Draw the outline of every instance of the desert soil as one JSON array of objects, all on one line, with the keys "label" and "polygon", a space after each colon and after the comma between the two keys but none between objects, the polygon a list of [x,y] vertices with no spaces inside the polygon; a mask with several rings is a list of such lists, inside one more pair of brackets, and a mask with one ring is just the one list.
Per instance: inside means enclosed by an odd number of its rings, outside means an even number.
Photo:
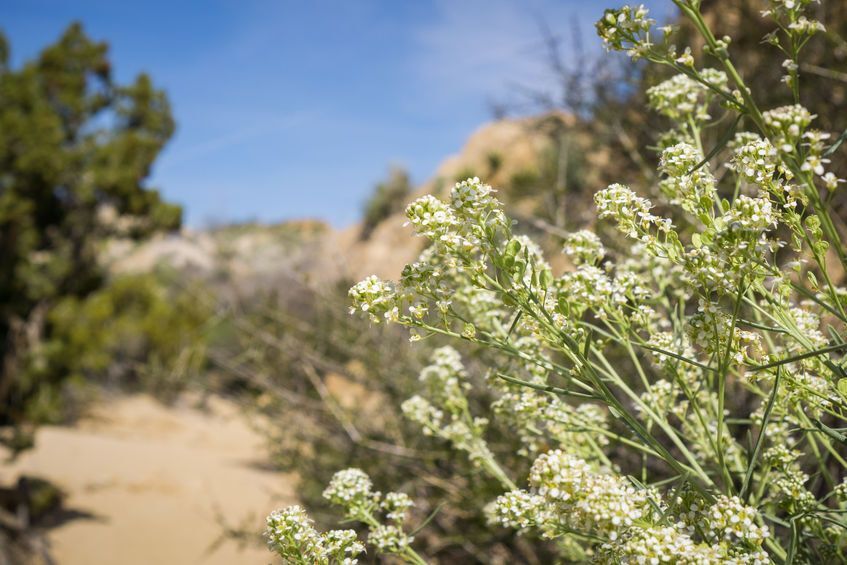
[{"label": "desert soil", "polygon": [[115,397],[99,402],[86,417],[70,427],[52,426],[39,430],[35,447],[10,465],[0,466],[0,480],[6,482],[22,473],[50,480],[67,494],[65,506],[75,517],[48,531],[49,540],[57,565],[142,564],[223,564],[272,562],[266,549],[252,540],[245,547],[229,538],[215,548],[211,547],[224,531],[221,518],[228,526],[254,532],[261,531],[265,514],[274,507],[294,502],[293,478],[268,469],[261,436],[246,422],[236,404],[212,397],[202,411],[187,397],[168,407],[145,395]]}]

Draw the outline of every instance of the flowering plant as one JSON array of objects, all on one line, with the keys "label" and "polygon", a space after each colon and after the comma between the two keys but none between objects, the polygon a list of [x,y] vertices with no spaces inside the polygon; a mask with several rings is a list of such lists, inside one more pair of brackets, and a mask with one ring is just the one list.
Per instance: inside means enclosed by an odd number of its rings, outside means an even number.
[{"label": "flowering plant", "polygon": [[[670,28],[657,33],[644,7],[607,10],[596,29],[608,48],[675,69],[680,74],[648,90],[649,106],[673,122],[660,143],[658,206],[625,185],[614,184],[594,194],[599,219],[613,223],[630,244],[616,249],[589,230],[570,233],[562,243],[572,268],[556,274],[535,242],[515,232],[494,190],[475,177],[456,184],[447,201],[425,195],[405,211],[414,232],[431,243],[416,263],[407,266],[396,283],[369,277],[351,288],[352,312],[408,327],[413,341],[436,335],[467,342],[497,354],[484,382],[494,394],[486,411],[476,413],[467,398],[472,384],[458,352],[449,346],[438,349],[421,376],[422,390],[403,404],[403,413],[425,433],[447,442],[500,484],[504,492],[485,509],[491,521],[523,535],[553,540],[564,559],[630,563],[754,563],[847,560],[847,460],[847,372],[842,352],[847,349],[847,291],[838,285],[838,273],[847,269],[847,255],[828,204],[841,181],[826,167],[839,142],[829,145],[828,134],[813,129],[814,116],[800,104],[799,52],[821,25],[804,15],[810,0],[770,0],[766,13],[778,26],[766,40],[787,54],[785,81],[796,103],[762,110],[728,55],[729,37],[716,38],[705,23],[697,0],[674,1],[698,31],[716,68],[698,69],[692,50],[677,51]],[[369,545],[410,562],[420,562],[402,518],[412,501],[400,493],[376,494],[367,476],[352,468],[336,475],[324,496],[370,529]],[[311,550],[325,561],[354,559],[361,543],[335,533],[346,545],[333,545],[298,511],[270,515],[268,533],[271,547],[288,560]],[[532,461],[528,476],[514,476],[488,444],[485,432],[492,418],[503,420],[520,440],[520,455]],[[717,109],[736,120],[722,143],[706,152],[703,132]],[[726,173],[712,165],[723,156]],[[299,516],[289,527],[285,513]],[[743,122],[751,131],[734,133]]]}]

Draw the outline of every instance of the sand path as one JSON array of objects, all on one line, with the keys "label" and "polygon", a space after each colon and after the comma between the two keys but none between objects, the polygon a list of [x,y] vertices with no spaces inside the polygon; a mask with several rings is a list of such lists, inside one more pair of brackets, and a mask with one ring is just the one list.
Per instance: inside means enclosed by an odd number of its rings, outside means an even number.
[{"label": "sand path", "polygon": [[271,563],[271,555],[261,546],[240,547],[230,539],[209,554],[209,547],[224,532],[218,517],[222,514],[230,526],[245,526],[259,533],[268,510],[294,501],[291,477],[264,468],[262,439],[244,420],[235,404],[213,397],[203,412],[184,399],[172,407],[165,407],[146,395],[132,395],[98,403],[89,415],[71,427],[50,426],[39,430],[35,448],[21,456],[14,464],[0,468],[0,477],[4,482],[22,472],[52,481],[67,493],[66,508],[88,516],[72,519],[48,532],[53,554],[59,565],[142,564],[196,564]]}]

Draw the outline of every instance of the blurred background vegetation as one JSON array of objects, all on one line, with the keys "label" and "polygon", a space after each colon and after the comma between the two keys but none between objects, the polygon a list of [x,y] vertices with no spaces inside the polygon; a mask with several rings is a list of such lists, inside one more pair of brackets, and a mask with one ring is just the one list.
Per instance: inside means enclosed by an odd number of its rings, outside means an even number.
[{"label": "blurred background vegetation", "polygon": [[[72,422],[103,390],[148,391],[167,403],[189,389],[236,398],[267,439],[267,453],[276,468],[293,472],[300,498],[324,526],[336,520],[319,494],[334,472],[348,466],[361,467],[379,487],[405,491],[416,501],[415,520],[433,519],[417,538],[419,552],[440,563],[546,563],[554,555],[547,543],[528,541],[487,525],[481,510],[500,490],[442,442],[421,436],[400,414],[399,405],[418,389],[417,374],[438,339],[409,345],[406,334],[347,316],[346,290],[353,281],[372,272],[393,277],[421,248],[402,226],[402,207],[416,195],[446,191],[456,179],[477,175],[497,188],[521,231],[540,239],[549,252],[557,254],[563,234],[593,222],[592,193],[616,180],[654,191],[658,117],[644,112],[645,89],[666,78],[661,69],[630,66],[613,57],[580,56],[576,65],[563,64],[563,50],[580,49],[538,29],[548,48],[547,69],[557,85],[556,93],[517,90],[512,98],[494,104],[495,121],[475,134],[461,154],[445,162],[429,182],[415,188],[404,170],[392,168],[364,204],[361,224],[343,231],[314,222],[291,222],[277,226],[221,226],[199,233],[152,237],[180,229],[181,212],[147,183],[152,165],[175,129],[167,98],[145,74],[125,86],[114,81],[107,45],[91,40],[76,23],[35,59],[17,70],[9,67],[7,42],[0,37],[0,401],[0,439],[14,455],[32,446],[39,424]],[[811,42],[802,74],[809,107],[822,129],[838,133],[847,126],[843,110],[847,97],[847,3],[826,0],[815,8],[828,31]],[[757,0],[703,3],[719,34],[734,37],[731,48],[759,98],[771,106],[790,102],[789,91],[779,86],[782,58],[777,51],[757,48],[767,29]],[[38,510],[54,506],[52,490],[6,484],[0,496],[0,549],[0,564],[45,552],[36,535]],[[520,468],[509,431],[492,429],[492,447],[511,469]],[[482,379],[495,362],[469,347],[463,351],[473,378]],[[832,155],[837,175],[847,175],[845,151]],[[714,146],[728,129],[706,133],[706,147]],[[835,199],[839,218],[847,218],[843,190]],[[31,509],[22,522],[20,507]]]}]

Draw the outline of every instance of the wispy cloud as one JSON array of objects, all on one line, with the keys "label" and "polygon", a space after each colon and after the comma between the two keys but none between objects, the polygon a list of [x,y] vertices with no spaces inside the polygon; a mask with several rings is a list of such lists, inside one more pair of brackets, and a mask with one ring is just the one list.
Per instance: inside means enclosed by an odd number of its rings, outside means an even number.
[{"label": "wispy cloud", "polygon": [[284,116],[274,115],[268,116],[268,119],[229,130],[218,136],[186,146],[180,146],[178,150],[166,157],[163,168],[179,165],[189,161],[214,154],[267,135],[278,134],[283,131],[298,127],[309,122],[311,115],[307,112],[299,112]]},{"label": "wispy cloud", "polygon": [[[434,18],[416,27],[417,48],[414,66],[426,95],[446,103],[452,103],[461,98],[486,99],[508,97],[519,87],[539,92],[555,88],[553,75],[549,67],[549,38],[554,38],[559,44],[562,61],[565,65],[587,64],[573,48],[578,40],[584,54],[601,56],[602,44],[594,33],[593,23],[602,16],[606,3],[576,0],[434,0]],[[651,10],[651,14],[661,21],[674,11],[673,4],[668,0],[642,0]]]},{"label": "wispy cloud", "polygon": [[436,18],[418,30],[417,39],[419,46],[417,64],[421,79],[434,92],[446,97],[473,95],[482,97],[500,94],[506,89],[518,85],[543,88],[549,86],[550,75],[546,65],[546,48],[542,31],[544,25],[559,37],[572,31],[572,18],[587,19],[586,12],[594,12],[583,2],[556,3],[539,0],[521,3],[511,0],[474,0],[459,2],[437,0],[436,5]]}]

